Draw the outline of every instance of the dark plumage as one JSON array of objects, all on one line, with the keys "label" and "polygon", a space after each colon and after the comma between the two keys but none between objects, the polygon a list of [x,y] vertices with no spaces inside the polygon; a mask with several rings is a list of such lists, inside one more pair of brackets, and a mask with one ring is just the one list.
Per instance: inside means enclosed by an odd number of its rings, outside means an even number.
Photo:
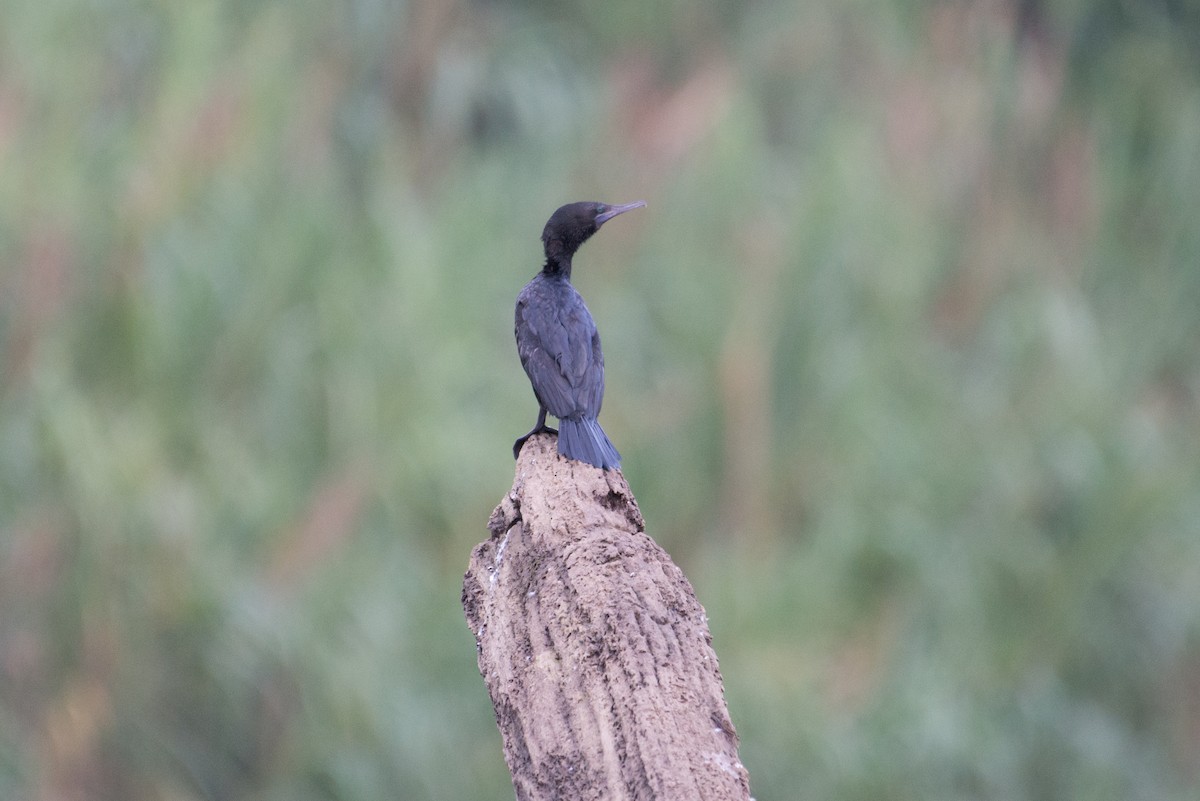
[{"label": "dark plumage", "polygon": [[620,456],[597,421],[604,393],[604,361],[597,328],[582,298],[570,282],[572,259],[577,249],[608,220],[627,211],[645,206],[644,200],[617,206],[594,202],[579,202],[560,207],[550,218],[542,233],[546,262],[542,271],[523,288],[516,301],[515,332],[520,360],[529,377],[540,407],[535,428],[514,442],[514,458],[529,437],[542,431],[556,432],[545,424],[547,412],[559,418],[558,450],[561,455],[605,469],[620,467]]}]

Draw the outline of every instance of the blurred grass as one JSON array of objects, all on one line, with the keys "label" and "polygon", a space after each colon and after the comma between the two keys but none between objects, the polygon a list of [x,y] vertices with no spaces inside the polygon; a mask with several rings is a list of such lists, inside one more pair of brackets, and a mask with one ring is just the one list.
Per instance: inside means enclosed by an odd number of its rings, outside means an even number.
[{"label": "blurred grass", "polygon": [[649,200],[585,251],[577,278],[605,337],[609,389],[603,417],[655,536],[688,572],[708,610],[756,798],[1192,799],[1200,785],[1200,117],[1200,21],[1188,4],[1116,2],[756,4],[413,3],[117,3],[5,3],[0,66],[0,797],[19,799],[511,798],[498,738],[458,603],[461,569],[511,478],[510,446],[536,410],[511,342],[512,298],[540,264],[537,236],[550,210],[571,199]]}]

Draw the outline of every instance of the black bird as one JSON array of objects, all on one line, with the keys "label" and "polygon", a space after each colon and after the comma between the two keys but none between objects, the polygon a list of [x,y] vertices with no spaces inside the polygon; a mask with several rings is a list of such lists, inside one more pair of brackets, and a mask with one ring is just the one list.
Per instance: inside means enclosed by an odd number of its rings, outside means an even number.
[{"label": "black bird", "polygon": [[[536,426],[513,444],[514,459],[528,438],[540,432],[558,433],[558,453],[603,469],[620,467],[620,456],[597,421],[604,393],[604,362],[598,330],[581,296],[570,283],[572,259],[577,249],[605,223],[617,215],[647,205],[642,200],[623,205],[611,205],[595,202],[578,202],[562,206],[551,216],[542,233],[546,261],[543,270],[528,283],[518,296],[515,314],[515,333],[519,356],[540,406]],[[557,432],[545,423],[548,412],[558,418],[561,426]]]}]

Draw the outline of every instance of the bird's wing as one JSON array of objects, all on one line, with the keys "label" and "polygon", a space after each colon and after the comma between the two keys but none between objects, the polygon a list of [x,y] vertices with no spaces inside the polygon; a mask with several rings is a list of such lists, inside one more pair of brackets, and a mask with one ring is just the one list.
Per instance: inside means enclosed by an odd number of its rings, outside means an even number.
[{"label": "bird's wing", "polygon": [[598,335],[595,324],[581,297],[573,293],[572,301],[560,310],[560,325],[555,333],[553,345],[561,371],[573,388],[573,394],[577,405],[586,408],[591,388],[595,384],[597,371],[602,375],[603,367],[602,357],[597,364]]},{"label": "bird's wing", "polygon": [[581,394],[587,416],[594,418],[598,416],[601,409],[604,391],[604,359],[598,332],[593,327],[593,333],[590,344],[591,356],[591,366],[581,387]]},{"label": "bird's wing", "polygon": [[581,408],[573,378],[576,370],[574,339],[561,314],[544,304],[534,303],[523,293],[516,306],[515,330],[519,356],[539,401],[555,417],[562,418],[578,414]]}]

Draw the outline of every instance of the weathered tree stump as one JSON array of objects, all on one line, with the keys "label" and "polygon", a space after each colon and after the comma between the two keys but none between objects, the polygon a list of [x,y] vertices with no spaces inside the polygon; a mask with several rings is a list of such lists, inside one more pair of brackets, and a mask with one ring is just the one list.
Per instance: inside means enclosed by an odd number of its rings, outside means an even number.
[{"label": "weathered tree stump", "polygon": [[749,799],[748,775],[737,755],[738,740],[725,705],[723,686],[704,611],[684,574],[644,531],[644,520],[623,475],[558,457],[554,436],[540,435],[527,442],[518,461],[514,485],[488,520],[492,537],[475,548],[464,581],[463,606],[477,641],[479,667],[492,699],[518,801],[585,801],[589,800],[728,801]]}]

